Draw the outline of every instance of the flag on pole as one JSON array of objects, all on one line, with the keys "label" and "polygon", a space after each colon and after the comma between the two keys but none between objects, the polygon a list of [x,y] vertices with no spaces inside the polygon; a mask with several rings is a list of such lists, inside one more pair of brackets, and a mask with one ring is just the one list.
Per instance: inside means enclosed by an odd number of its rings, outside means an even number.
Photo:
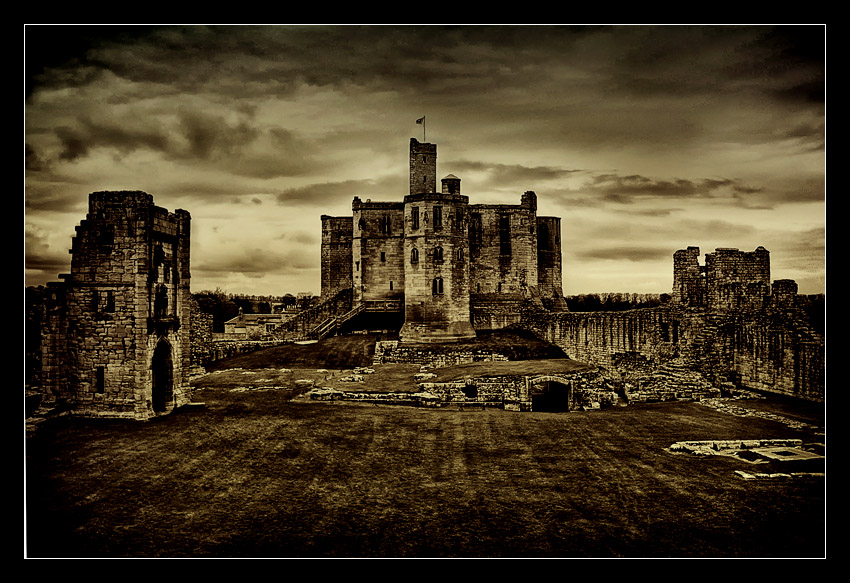
[{"label": "flag on pole", "polygon": [[425,118],[425,116],[422,117],[416,120],[416,123],[419,124],[424,124]]}]

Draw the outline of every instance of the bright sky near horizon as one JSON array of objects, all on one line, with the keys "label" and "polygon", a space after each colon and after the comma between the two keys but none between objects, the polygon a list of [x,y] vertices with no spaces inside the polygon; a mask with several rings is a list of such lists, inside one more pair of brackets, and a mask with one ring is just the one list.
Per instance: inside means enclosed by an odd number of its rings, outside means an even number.
[{"label": "bright sky near horizon", "polygon": [[351,215],[351,198],[400,201],[407,192],[409,138],[437,143],[438,178],[450,173],[458,176],[471,203],[518,203],[524,190],[537,192],[539,214],[562,217],[564,294],[612,292],[665,293],[672,288],[672,253],[696,245],[705,253],[724,246],[750,251],[761,245],[771,252],[772,279],[796,279],[803,294],[825,292],[825,26],[212,26],[26,26],[25,32],[25,285],[41,285],[69,271],[71,238],[87,210],[88,194],[100,190],[143,190],[153,195],[156,205],[192,213],[191,291],[220,288],[231,293],[280,295],[305,291],[319,293],[320,215]]}]

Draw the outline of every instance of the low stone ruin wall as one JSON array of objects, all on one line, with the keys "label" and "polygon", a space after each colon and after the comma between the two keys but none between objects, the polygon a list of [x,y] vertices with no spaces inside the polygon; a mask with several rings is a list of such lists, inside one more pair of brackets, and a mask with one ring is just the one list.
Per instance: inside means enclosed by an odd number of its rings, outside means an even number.
[{"label": "low stone ruin wall", "polygon": [[202,366],[209,364],[213,362],[234,356],[288,343],[288,342],[280,340],[266,341],[254,341],[243,340],[239,341],[224,341],[212,342],[207,345],[203,354],[203,359],[197,363]]},{"label": "low stone ruin wall", "polygon": [[476,362],[499,361],[508,361],[508,357],[504,355],[485,350],[475,350],[459,349],[450,345],[441,345],[437,344],[424,346],[408,345],[400,345],[398,341],[378,341],[375,348],[374,363],[379,364],[389,363],[408,364],[416,364],[433,368],[440,368]]}]

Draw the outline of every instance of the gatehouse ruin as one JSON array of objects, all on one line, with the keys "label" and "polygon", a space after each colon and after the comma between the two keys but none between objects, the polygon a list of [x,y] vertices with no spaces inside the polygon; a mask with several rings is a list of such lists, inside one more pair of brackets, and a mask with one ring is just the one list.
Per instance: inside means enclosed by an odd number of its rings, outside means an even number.
[{"label": "gatehouse ruin", "polygon": [[182,209],[172,213],[154,205],[152,195],[142,192],[95,192],[90,195],[88,213],[76,230],[71,249],[71,269],[61,282],[48,285],[42,327],[42,356],[41,367],[42,405],[72,411],[75,415],[147,419],[166,413],[190,401],[188,378],[190,363],[190,214]]}]

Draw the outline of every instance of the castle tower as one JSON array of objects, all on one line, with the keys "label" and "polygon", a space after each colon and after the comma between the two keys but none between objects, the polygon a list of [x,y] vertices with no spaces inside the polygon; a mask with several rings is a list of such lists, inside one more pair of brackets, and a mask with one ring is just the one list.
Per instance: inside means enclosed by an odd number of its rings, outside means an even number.
[{"label": "castle tower", "polygon": [[420,144],[415,138],[410,141],[410,194],[404,198],[404,249],[405,321],[399,335],[400,341],[412,343],[452,342],[476,337],[470,321],[469,280],[468,197],[460,195],[460,178],[450,175],[443,179],[441,192],[436,192],[436,144]]},{"label": "castle tower", "polygon": [[700,248],[691,246],[686,249],[678,250],[673,254],[673,286],[671,298],[674,303],[690,307],[701,307],[705,305],[706,286],[705,281],[705,269],[699,265]]},{"label": "castle tower", "polygon": [[541,298],[548,309],[555,311],[563,311],[567,309],[562,290],[562,261],[560,227],[561,223],[560,218],[549,216],[545,217],[537,216],[537,248],[538,286]]},{"label": "castle tower", "polygon": [[432,193],[437,192],[436,187],[436,162],[437,156],[435,144],[427,143],[421,143],[413,137],[410,141],[410,189],[409,194]]},{"label": "castle tower", "polygon": [[171,213],[154,205],[152,196],[143,192],[97,192],[90,195],[88,214],[78,227],[72,245],[71,273],[63,276],[64,283],[52,285],[44,340],[43,369],[45,376],[44,402],[48,404],[66,403],[78,415],[145,419],[168,412],[190,401],[188,377],[190,362],[190,215],[181,209]]}]

